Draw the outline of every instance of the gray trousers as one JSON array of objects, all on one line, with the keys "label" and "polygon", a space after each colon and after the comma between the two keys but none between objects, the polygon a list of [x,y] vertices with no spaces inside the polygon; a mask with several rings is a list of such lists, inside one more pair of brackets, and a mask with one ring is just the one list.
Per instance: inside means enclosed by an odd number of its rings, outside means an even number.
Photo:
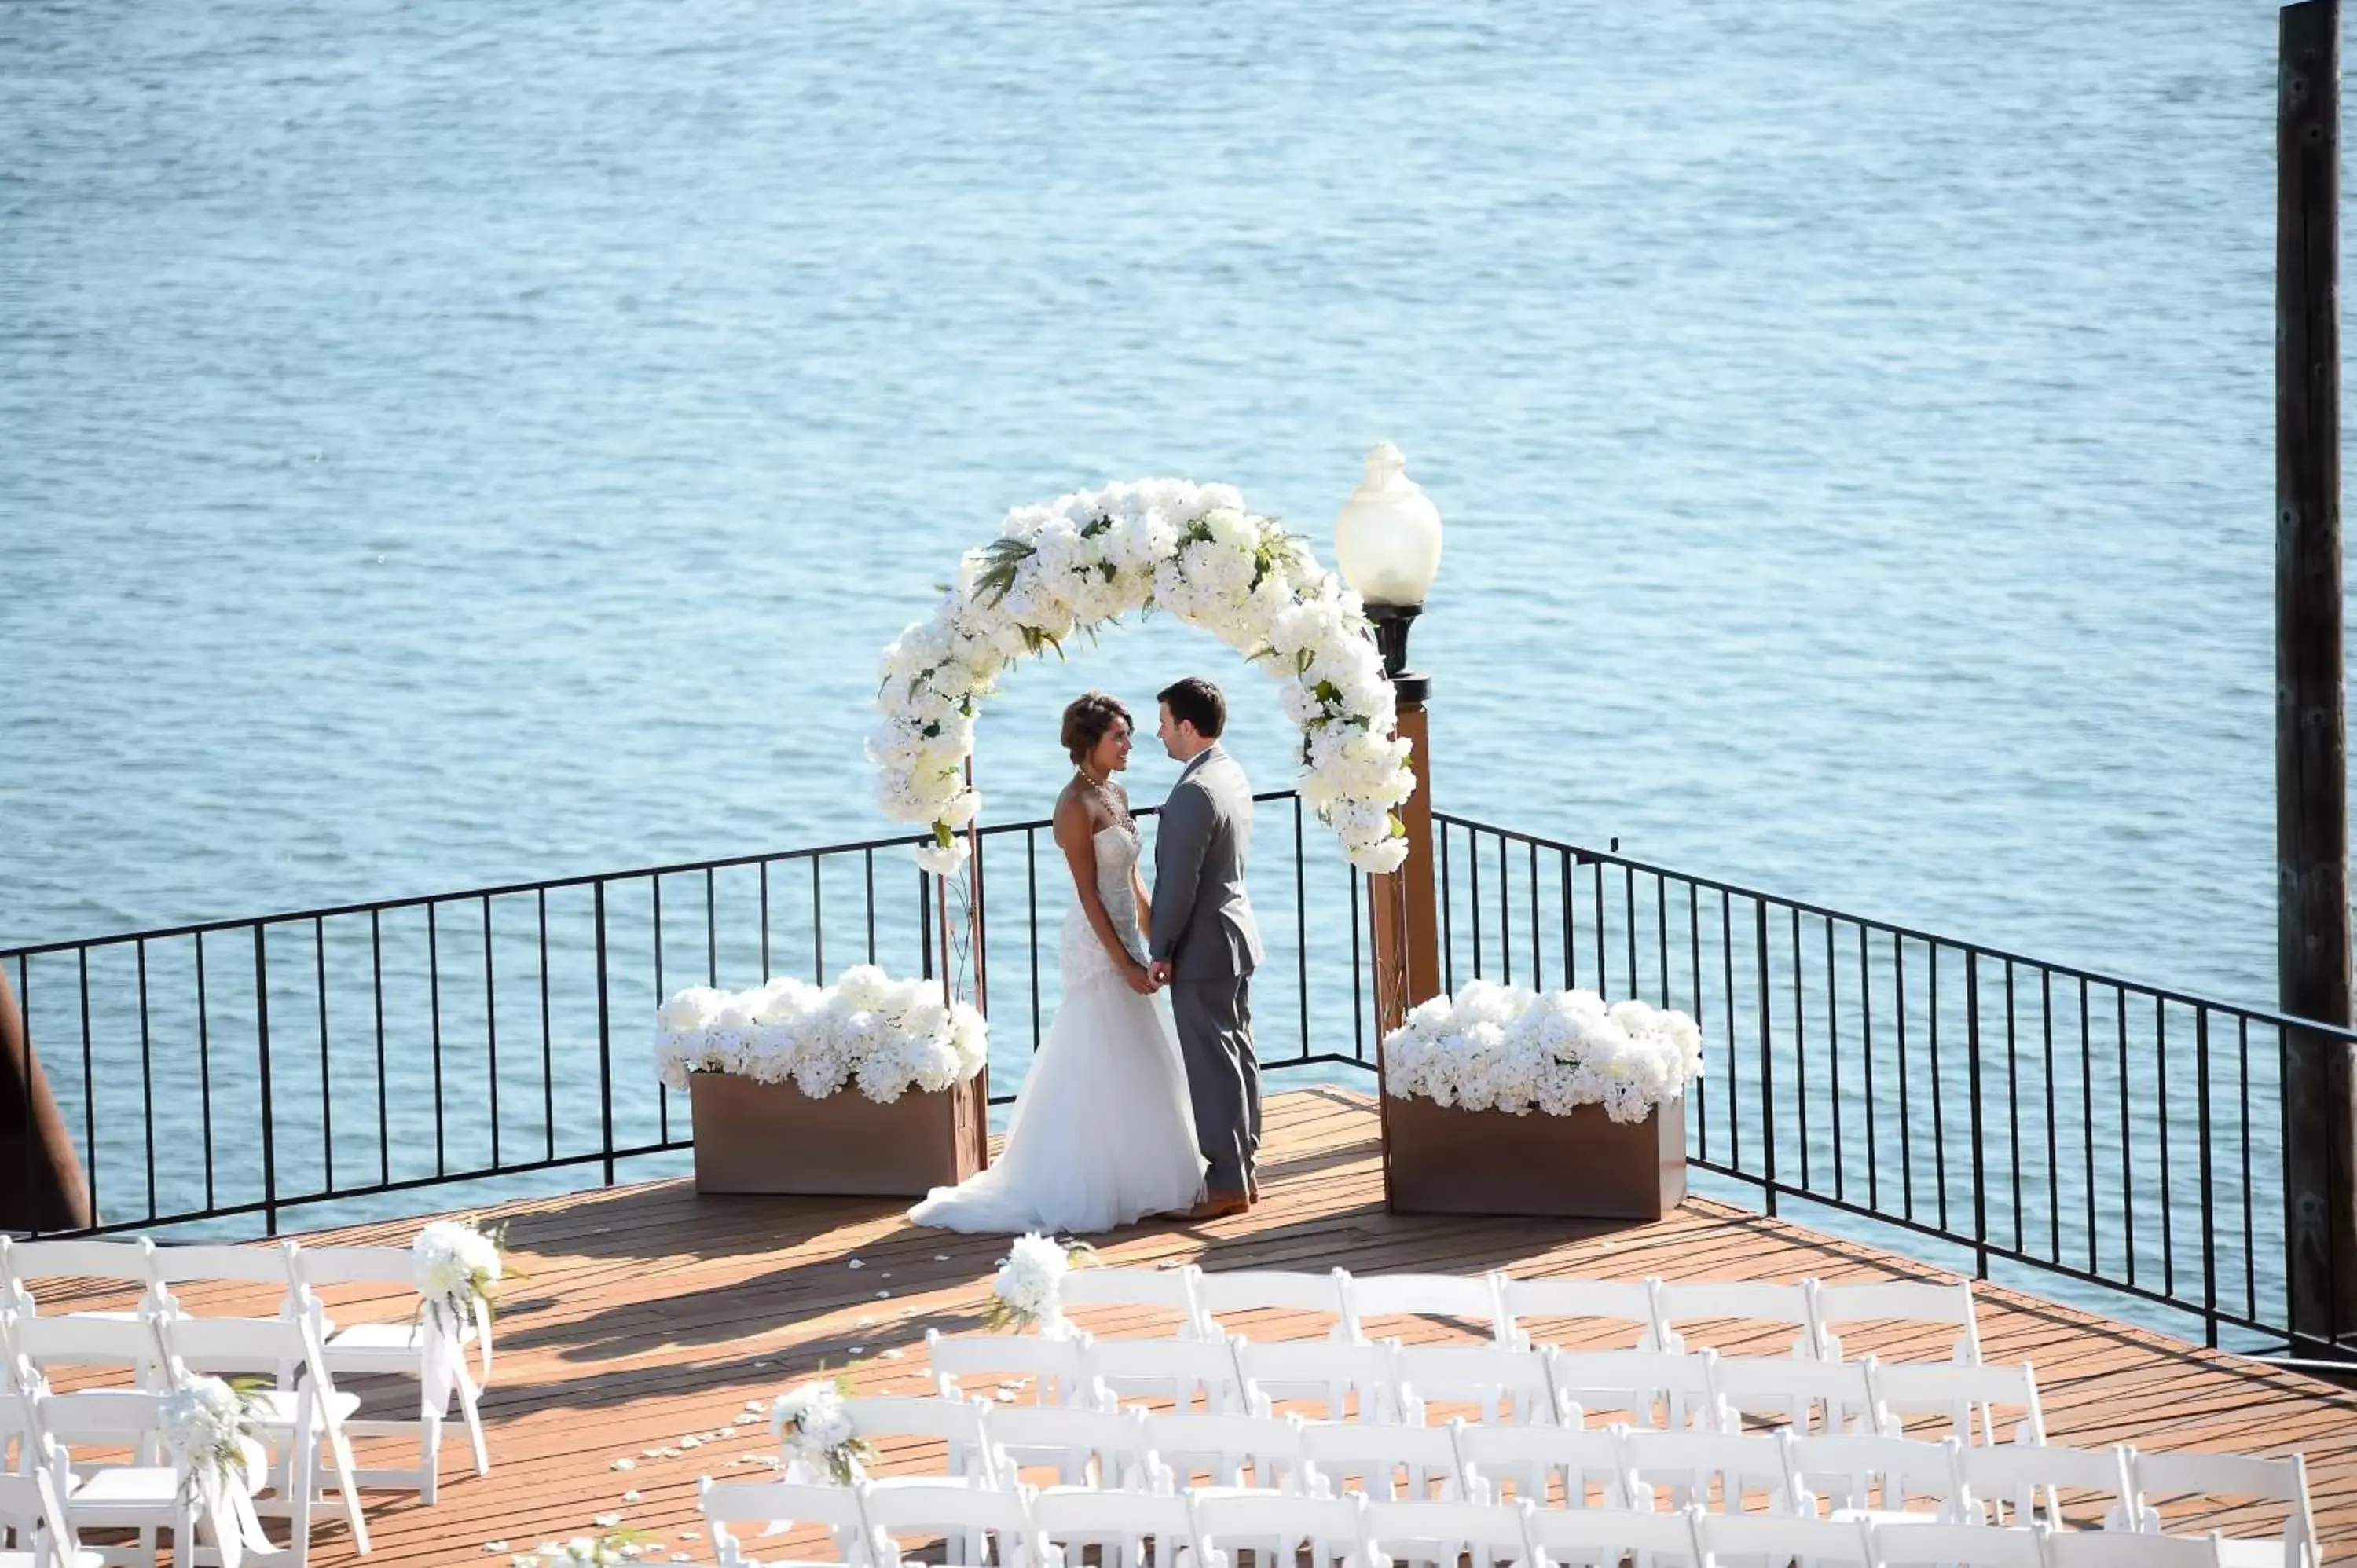
[{"label": "gray trousers", "polygon": [[1259,1068],[1252,1042],[1248,974],[1200,979],[1175,979],[1168,988],[1200,1149],[1210,1163],[1205,1186],[1214,1195],[1243,1194],[1254,1169],[1261,1132]]}]

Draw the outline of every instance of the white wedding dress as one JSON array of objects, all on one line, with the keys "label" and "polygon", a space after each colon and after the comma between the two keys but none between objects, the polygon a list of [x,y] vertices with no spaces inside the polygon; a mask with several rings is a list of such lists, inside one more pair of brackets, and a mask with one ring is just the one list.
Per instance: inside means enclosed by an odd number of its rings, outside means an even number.
[{"label": "white wedding dress", "polygon": [[[1116,969],[1077,901],[1064,919],[1059,946],[1062,1002],[1019,1093],[998,1161],[955,1187],[938,1187],[908,1212],[918,1224],[969,1233],[1086,1233],[1111,1230],[1152,1213],[1186,1208],[1202,1197],[1205,1164],[1194,1130],[1189,1096],[1166,1000],[1133,992]],[[1110,825],[1092,836],[1098,889],[1112,922],[1141,963],[1146,960],[1133,880],[1140,843],[1135,825]]]}]

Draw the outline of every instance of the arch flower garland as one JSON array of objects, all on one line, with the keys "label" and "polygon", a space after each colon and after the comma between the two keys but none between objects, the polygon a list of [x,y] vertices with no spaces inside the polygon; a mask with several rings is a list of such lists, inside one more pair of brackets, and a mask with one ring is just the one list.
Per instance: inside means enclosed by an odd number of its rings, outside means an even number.
[{"label": "arch flower garland", "polygon": [[878,704],[885,716],[868,739],[867,757],[879,768],[878,803],[895,820],[928,824],[933,841],[917,850],[923,869],[946,877],[963,867],[969,849],[960,832],[977,817],[981,798],[965,779],[978,708],[1006,668],[1135,611],[1162,610],[1211,632],[1281,682],[1285,714],[1302,731],[1300,795],[1339,835],[1353,865],[1374,874],[1397,870],[1408,851],[1397,809],[1415,790],[1408,742],[1391,737],[1396,704],[1360,598],[1271,520],[1247,511],[1234,487],[1160,478],[1122,483],[1010,510],[996,542],[966,553],[931,617],[912,624],[884,651]]}]

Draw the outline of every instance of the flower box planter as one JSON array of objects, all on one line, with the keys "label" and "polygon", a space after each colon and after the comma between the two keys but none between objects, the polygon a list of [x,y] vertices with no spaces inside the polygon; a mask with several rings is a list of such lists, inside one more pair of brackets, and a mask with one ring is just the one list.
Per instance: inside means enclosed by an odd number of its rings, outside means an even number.
[{"label": "flower box planter", "polygon": [[957,1184],[987,1164],[987,1069],[967,1081],[934,1093],[911,1089],[888,1104],[871,1100],[852,1083],[821,1100],[807,1097],[791,1081],[765,1083],[726,1073],[695,1072],[689,1076],[696,1187],[699,1193],[919,1197],[935,1187]]},{"label": "flower box planter", "polygon": [[1599,1104],[1581,1105],[1561,1117],[1533,1110],[1524,1114],[1444,1106],[1424,1096],[1386,1096],[1383,1101],[1387,1197],[1394,1211],[1659,1220],[1687,1196],[1684,1096],[1663,1101],[1642,1122],[1614,1122]]}]

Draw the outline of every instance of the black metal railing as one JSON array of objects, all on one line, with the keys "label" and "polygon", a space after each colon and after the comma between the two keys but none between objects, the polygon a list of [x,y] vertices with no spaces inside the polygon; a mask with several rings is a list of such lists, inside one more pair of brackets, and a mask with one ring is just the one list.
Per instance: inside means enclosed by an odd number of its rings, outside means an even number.
[{"label": "black metal railing", "polygon": [[[502,1193],[575,1184],[585,1167],[604,1183],[691,1146],[685,1109],[652,1078],[651,1017],[662,996],[686,983],[749,987],[782,972],[825,979],[861,961],[929,979],[937,973],[939,886],[913,866],[911,835],[0,950],[59,1107],[75,1136],[101,1230],[259,1228],[273,1234],[289,1208],[316,1223],[393,1211],[398,1195],[497,1181]],[[1263,795],[1254,890],[1271,955],[1260,992],[1260,1043],[1272,1070],[1372,1060],[1371,1015],[1361,1002],[1357,875],[1289,791]],[[1068,900],[1060,855],[1044,820],[985,829],[978,950],[952,953],[988,976],[994,1103],[1008,1102],[1056,999],[1055,929]]]},{"label": "black metal railing", "polygon": [[[2298,1032],[2346,1043],[2357,1035],[1822,908],[1634,859],[1443,814],[1436,817],[1445,986],[1475,978],[1589,989],[1688,1010],[1704,1026],[1707,1071],[1688,1104],[1689,1163],[1727,1180],[1774,1215],[1802,1205],[1811,1222],[1942,1260],[1979,1278],[1997,1277],[2245,1349],[2357,1350],[2321,1322],[2297,1322],[2287,1281],[2282,1168],[2284,1058]],[[2357,1261],[2328,1255],[2328,1278]]]},{"label": "black metal railing", "polygon": [[[1631,995],[1690,1011],[1704,1026],[1708,1071],[1689,1103],[1689,1155],[1705,1189],[1953,1265],[2244,1349],[2357,1350],[2296,1316],[2285,1273],[2282,1061],[2297,1032],[2347,1042],[2343,1032],[1818,907],[1580,845],[1441,814],[1435,818],[1445,986],[1477,976]],[[436,1208],[680,1170],[690,1141],[685,1112],[652,1078],[651,1016],[662,996],[683,983],[750,986],[780,972],[828,979],[854,961],[931,978],[941,954],[939,886],[916,871],[902,836],[0,950],[91,1183],[100,1230],[272,1230],[295,1208],[312,1225],[401,1211],[433,1188]],[[1261,795],[1252,890],[1269,954],[1255,988],[1256,1037],[1275,1080],[1372,1069],[1376,1034],[1365,891],[1333,841],[1289,791]],[[986,975],[995,1104],[1009,1101],[1056,1005],[1056,931],[1070,897],[1049,822],[985,828],[976,941],[951,961]]]}]

